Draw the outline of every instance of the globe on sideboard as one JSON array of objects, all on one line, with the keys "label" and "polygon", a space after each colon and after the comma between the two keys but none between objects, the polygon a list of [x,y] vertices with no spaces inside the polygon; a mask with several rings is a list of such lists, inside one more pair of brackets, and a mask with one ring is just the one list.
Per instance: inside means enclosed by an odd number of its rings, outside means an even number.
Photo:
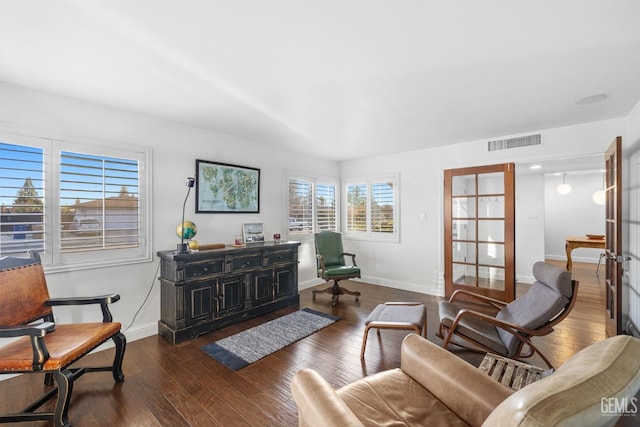
[{"label": "globe on sideboard", "polygon": [[192,239],[197,233],[197,228],[196,224],[191,221],[184,221],[183,223],[176,226],[176,233],[178,237],[187,240]]}]

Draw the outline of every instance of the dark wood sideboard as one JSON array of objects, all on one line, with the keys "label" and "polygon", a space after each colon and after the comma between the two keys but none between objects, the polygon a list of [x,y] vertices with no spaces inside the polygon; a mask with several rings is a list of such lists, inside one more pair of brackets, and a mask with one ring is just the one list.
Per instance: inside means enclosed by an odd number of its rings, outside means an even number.
[{"label": "dark wood sideboard", "polygon": [[298,252],[299,242],[265,242],[239,247],[228,246],[222,249],[205,250],[186,254],[177,254],[173,251],[161,251],[157,253],[161,260],[161,318],[158,323],[159,334],[174,344],[191,339],[216,329],[284,307],[299,304],[298,283]]}]

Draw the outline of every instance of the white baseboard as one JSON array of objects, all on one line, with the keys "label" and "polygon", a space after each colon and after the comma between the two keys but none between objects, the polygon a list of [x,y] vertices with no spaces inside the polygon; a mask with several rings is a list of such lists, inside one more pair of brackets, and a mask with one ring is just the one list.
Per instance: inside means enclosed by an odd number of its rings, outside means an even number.
[{"label": "white baseboard", "polygon": [[[434,278],[435,285],[430,287],[428,285],[397,281],[384,278],[380,278],[371,276],[364,276],[360,279],[350,279],[350,280],[366,282],[367,283],[377,285],[414,292],[431,295],[440,296],[444,296],[444,280],[439,276]],[[302,290],[326,283],[323,279],[320,278],[298,283],[299,290]]]},{"label": "white baseboard", "polygon": [[535,277],[533,276],[524,276],[520,275],[522,276],[516,276],[516,281],[520,283],[533,284],[535,280]]},{"label": "white baseboard", "polygon": [[320,278],[317,278],[302,282],[298,282],[298,289],[301,290],[307,289],[327,282]]},{"label": "white baseboard", "polygon": [[[583,257],[585,256],[580,257],[572,256],[572,262],[577,262],[590,263],[597,264],[599,261],[600,257]],[[567,260],[566,255],[553,255],[545,254],[545,259],[553,260],[558,261],[562,261],[566,262]]]}]

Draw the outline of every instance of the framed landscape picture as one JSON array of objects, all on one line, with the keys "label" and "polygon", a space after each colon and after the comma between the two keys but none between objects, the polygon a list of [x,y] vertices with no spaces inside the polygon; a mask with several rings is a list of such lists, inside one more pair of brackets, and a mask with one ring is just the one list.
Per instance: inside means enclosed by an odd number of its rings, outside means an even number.
[{"label": "framed landscape picture", "polygon": [[259,201],[260,169],[196,159],[196,213],[259,213]]}]

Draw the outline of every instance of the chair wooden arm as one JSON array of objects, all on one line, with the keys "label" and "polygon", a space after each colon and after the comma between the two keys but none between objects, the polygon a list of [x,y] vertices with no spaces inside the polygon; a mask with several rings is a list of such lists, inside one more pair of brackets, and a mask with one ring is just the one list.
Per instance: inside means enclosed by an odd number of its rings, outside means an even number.
[{"label": "chair wooden arm", "polygon": [[465,290],[461,289],[457,289],[459,290],[454,291],[449,300],[451,303],[460,295],[465,295],[470,297],[487,303],[499,309],[500,309],[508,304],[503,301]]},{"label": "chair wooden arm", "polygon": [[324,258],[324,256],[319,254],[316,255],[316,256],[319,267],[320,272],[316,273],[318,274],[318,277],[323,277],[324,273],[325,273],[326,269]]},{"label": "chair wooden arm", "polygon": [[45,305],[52,307],[57,306],[86,305],[93,304],[100,304],[103,316],[103,322],[112,322],[113,318],[108,306],[108,304],[114,303],[120,300],[120,294],[109,294],[111,295],[106,295],[90,297],[79,297],[57,298],[52,298],[46,301]]},{"label": "chair wooden arm", "polygon": [[55,330],[55,324],[52,322],[44,322],[39,324],[34,325],[14,326],[0,326],[0,338],[12,338],[16,337],[25,336],[44,337],[46,334]]},{"label": "chair wooden arm", "polygon": [[10,327],[0,326],[0,337],[5,338],[11,338],[23,336],[29,336],[30,338],[33,355],[32,358],[32,366],[34,371],[41,371],[45,363],[50,357],[44,338],[46,334],[55,330],[55,324],[51,322],[45,322],[35,325],[13,326]]},{"label": "chair wooden arm", "polygon": [[342,256],[350,256],[352,259],[352,265],[357,267],[357,265],[355,259],[356,255],[354,253],[350,253],[344,252],[346,253],[342,253]]}]

